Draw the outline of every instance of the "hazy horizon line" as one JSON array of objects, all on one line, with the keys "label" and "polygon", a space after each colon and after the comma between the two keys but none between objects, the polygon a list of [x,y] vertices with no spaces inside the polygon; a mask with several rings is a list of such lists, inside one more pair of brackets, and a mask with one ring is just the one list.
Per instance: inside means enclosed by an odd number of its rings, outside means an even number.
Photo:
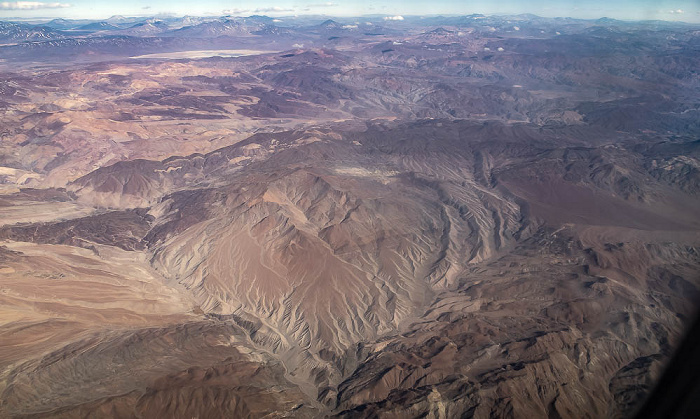
[{"label": "hazy horizon line", "polygon": [[496,17],[508,17],[531,16],[546,19],[568,19],[584,21],[594,21],[604,19],[630,23],[635,22],[663,22],[683,24],[700,24],[700,21],[691,21],[658,19],[627,19],[615,18],[607,16],[593,17],[555,16],[544,16],[533,13],[516,13],[512,14],[506,13],[470,13],[466,14],[454,13],[419,14],[403,14],[399,15],[387,13],[360,14],[356,15],[352,14],[345,15],[339,14],[313,14],[315,13],[288,15],[279,15],[271,16],[264,14],[241,15],[233,14],[202,14],[190,13],[182,14],[165,12],[154,14],[113,14],[107,17],[78,17],[74,18],[59,16],[48,16],[28,17],[10,16],[6,17],[0,16],[0,21],[49,21],[59,19],[70,21],[75,20],[104,21],[115,17],[132,18],[182,18],[186,17],[211,18],[231,17],[236,18],[264,17],[272,19],[295,19],[301,17],[337,18],[341,19],[358,18],[374,18],[401,17],[401,19],[387,19],[387,22],[398,22],[408,19],[417,19],[437,17],[464,17],[473,16]]}]

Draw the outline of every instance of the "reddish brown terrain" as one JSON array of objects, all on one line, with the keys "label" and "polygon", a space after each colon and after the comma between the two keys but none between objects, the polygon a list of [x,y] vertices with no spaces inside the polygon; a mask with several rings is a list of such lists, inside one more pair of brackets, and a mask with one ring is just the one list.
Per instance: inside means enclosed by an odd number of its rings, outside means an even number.
[{"label": "reddish brown terrain", "polygon": [[[339,417],[346,418],[631,417],[653,387],[700,304],[700,78],[700,31],[695,26],[520,17],[518,34],[506,18],[465,17],[374,23],[371,30],[347,28],[334,21],[287,27],[254,19],[148,23],[73,36],[59,27],[25,33],[31,39],[4,41],[0,63],[0,418]],[[18,37],[24,26],[7,26],[0,35]],[[201,58],[216,48],[222,56]]]}]

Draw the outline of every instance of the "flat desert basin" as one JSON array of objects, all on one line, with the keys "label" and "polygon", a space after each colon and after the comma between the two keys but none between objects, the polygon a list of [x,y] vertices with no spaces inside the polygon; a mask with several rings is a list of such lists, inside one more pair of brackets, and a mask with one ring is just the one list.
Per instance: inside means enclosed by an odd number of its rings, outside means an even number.
[{"label": "flat desert basin", "polygon": [[135,59],[191,59],[212,57],[216,56],[225,57],[234,57],[250,55],[257,55],[269,53],[274,53],[279,51],[244,50],[193,50],[189,51],[185,51],[149,54],[129,57]]}]

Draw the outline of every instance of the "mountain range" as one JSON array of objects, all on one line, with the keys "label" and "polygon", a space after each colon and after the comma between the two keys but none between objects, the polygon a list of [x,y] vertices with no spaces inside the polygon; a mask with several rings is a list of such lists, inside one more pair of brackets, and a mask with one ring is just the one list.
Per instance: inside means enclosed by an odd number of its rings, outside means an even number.
[{"label": "mountain range", "polygon": [[700,304],[700,78],[700,27],[689,24],[474,15],[385,20],[381,17],[184,17],[112,18],[102,21],[0,22],[0,417],[51,418],[104,417],[337,417],[342,418],[633,417],[679,345]]}]

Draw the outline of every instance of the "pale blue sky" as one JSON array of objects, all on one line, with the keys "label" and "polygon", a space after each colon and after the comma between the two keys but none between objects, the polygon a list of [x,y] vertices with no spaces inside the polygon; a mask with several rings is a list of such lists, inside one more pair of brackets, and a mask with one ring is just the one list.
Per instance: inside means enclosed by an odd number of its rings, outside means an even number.
[{"label": "pale blue sky", "polygon": [[238,15],[265,14],[271,16],[278,16],[306,14],[322,14],[340,16],[354,16],[370,14],[400,15],[469,14],[473,13],[498,14],[531,13],[543,16],[565,16],[587,18],[609,17],[628,20],[655,19],[700,22],[700,0],[532,0],[528,1],[516,0],[348,0],[199,0],[69,0],[13,1],[0,0],[0,17],[53,17],[76,18],[105,18],[117,14],[129,16],[165,13],[180,15],[211,15],[234,14]]}]

